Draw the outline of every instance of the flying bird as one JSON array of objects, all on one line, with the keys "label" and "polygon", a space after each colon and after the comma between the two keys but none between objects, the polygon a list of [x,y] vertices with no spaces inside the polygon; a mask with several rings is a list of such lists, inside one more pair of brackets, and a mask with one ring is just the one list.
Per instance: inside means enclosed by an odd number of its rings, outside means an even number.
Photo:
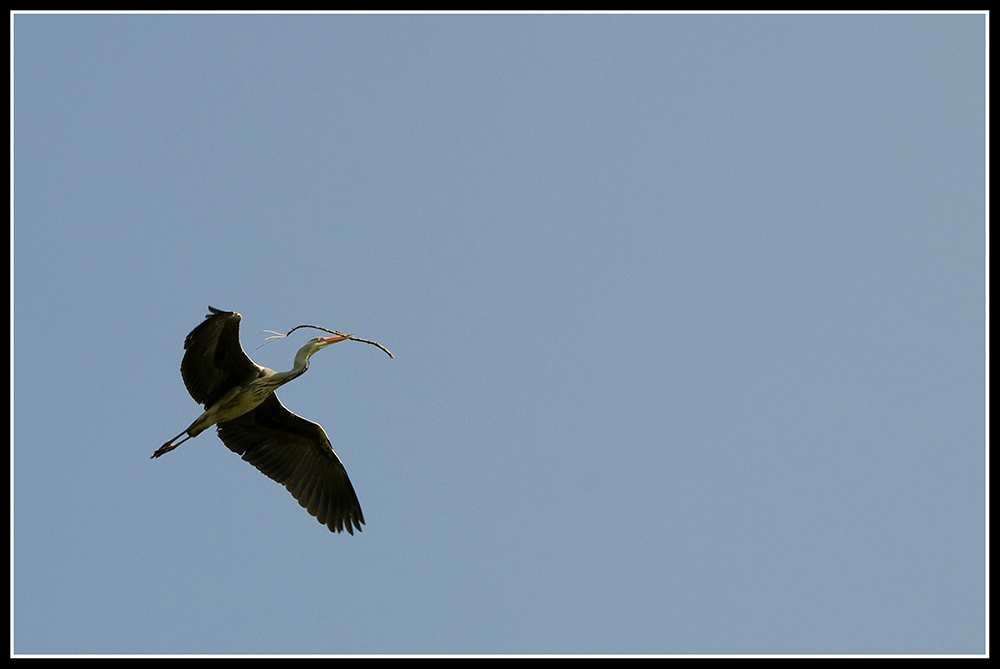
[{"label": "flying bird", "polygon": [[310,356],[329,345],[350,339],[352,335],[313,338],[297,352],[292,369],[286,372],[276,372],[253,362],[242,348],[239,338],[240,313],[217,310],[210,306],[207,318],[186,337],[180,375],[194,401],[205,405],[205,411],[188,428],[155,451],[152,458],[158,458],[214,425],[224,444],[271,479],[285,486],[302,507],[333,532],[361,530],[364,520],[359,502],[344,466],[334,451],[326,433],[320,425],[292,413],[280,402],[274,392],[279,387],[300,376],[308,369]]}]

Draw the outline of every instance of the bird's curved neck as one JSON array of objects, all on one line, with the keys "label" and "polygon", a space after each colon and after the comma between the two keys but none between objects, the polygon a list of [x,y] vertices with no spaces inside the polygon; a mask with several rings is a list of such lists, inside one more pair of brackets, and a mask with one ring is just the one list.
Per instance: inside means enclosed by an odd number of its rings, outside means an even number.
[{"label": "bird's curved neck", "polygon": [[303,347],[297,352],[292,369],[286,372],[276,372],[270,379],[280,385],[286,383],[302,375],[309,368],[309,359],[314,352],[307,347]]}]

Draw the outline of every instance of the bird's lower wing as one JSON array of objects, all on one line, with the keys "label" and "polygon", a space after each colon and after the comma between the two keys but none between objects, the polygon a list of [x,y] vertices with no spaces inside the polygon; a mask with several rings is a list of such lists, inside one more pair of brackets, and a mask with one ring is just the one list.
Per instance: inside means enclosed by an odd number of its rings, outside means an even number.
[{"label": "bird's lower wing", "polygon": [[285,486],[302,507],[332,531],[340,532],[345,528],[351,534],[364,523],[361,507],[344,466],[334,451],[322,426],[291,413],[273,393],[258,407],[236,419],[218,424],[218,433],[225,445],[270,478]]}]

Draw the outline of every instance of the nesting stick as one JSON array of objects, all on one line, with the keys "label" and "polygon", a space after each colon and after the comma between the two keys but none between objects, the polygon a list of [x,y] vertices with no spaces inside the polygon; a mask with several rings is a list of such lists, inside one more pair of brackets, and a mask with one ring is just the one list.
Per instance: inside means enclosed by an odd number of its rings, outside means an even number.
[{"label": "nesting stick", "polygon": [[302,328],[311,328],[316,329],[339,336],[346,337],[351,340],[376,346],[386,353],[389,357],[394,359],[393,355],[390,351],[380,344],[376,342],[356,337],[352,335],[347,335],[339,331],[331,330],[319,326],[311,325],[300,325],[293,328],[288,332],[284,334],[268,330],[262,331],[273,334],[267,337],[263,345],[272,340],[286,337],[296,330]]}]

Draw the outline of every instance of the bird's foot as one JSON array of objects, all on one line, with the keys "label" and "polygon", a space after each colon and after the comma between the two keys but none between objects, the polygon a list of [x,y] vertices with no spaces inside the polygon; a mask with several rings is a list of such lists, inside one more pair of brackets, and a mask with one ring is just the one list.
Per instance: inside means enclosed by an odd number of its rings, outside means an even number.
[{"label": "bird's foot", "polygon": [[170,451],[174,450],[178,445],[171,442],[164,445],[157,449],[151,457],[153,459],[157,458]]}]

